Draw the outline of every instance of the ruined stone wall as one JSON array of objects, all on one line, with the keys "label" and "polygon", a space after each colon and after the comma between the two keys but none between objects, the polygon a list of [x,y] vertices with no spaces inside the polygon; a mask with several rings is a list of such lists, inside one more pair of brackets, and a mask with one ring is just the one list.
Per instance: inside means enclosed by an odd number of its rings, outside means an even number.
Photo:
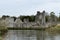
[{"label": "ruined stone wall", "polygon": [[9,18],[11,17],[5,19],[5,20],[7,28],[8,27],[13,27],[14,25],[14,18]]},{"label": "ruined stone wall", "polygon": [[9,17],[5,19],[5,20],[7,27],[23,27],[21,28],[25,27],[29,28],[27,27],[37,27],[45,24],[45,11],[42,12],[38,11],[37,10],[36,19],[35,17],[35,22],[29,22],[29,19],[24,19],[24,22],[22,22],[18,17],[14,22],[14,18]]}]

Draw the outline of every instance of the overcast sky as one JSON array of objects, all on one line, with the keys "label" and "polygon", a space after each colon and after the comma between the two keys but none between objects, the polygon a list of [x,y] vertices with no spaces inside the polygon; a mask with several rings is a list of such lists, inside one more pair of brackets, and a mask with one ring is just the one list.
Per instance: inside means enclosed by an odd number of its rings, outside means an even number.
[{"label": "overcast sky", "polygon": [[49,13],[49,12],[54,11],[58,17],[58,13],[60,12],[60,0],[0,0],[0,16],[5,15],[15,16],[24,15],[35,15],[36,13],[36,11],[43,11],[44,10]]}]

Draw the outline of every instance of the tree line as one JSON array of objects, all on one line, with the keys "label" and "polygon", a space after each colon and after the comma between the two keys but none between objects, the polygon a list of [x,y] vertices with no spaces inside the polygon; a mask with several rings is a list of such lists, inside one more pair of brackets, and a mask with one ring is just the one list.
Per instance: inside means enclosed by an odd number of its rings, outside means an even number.
[{"label": "tree line", "polygon": [[[50,17],[53,22],[56,18],[57,21],[60,21],[60,14],[59,12],[59,16],[56,16],[54,12],[50,12],[50,14],[45,16],[46,23],[47,22],[51,19],[49,19]],[[35,20],[35,15],[27,16],[22,15],[24,16],[21,16],[17,17],[13,16],[10,18],[14,18],[14,22],[17,18],[20,18],[23,22],[24,20],[25,19],[29,19],[29,22],[34,22]],[[7,18],[5,17],[11,17],[9,15],[5,16],[7,15],[3,15],[2,18],[3,19]]]}]

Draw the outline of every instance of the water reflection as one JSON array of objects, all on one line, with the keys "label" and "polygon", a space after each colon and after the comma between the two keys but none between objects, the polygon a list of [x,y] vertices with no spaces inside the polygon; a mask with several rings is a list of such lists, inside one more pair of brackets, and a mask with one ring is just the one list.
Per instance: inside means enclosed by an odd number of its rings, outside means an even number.
[{"label": "water reflection", "polygon": [[60,34],[52,34],[42,30],[41,31],[35,30],[10,30],[6,33],[4,33],[6,34],[2,36],[3,40],[60,40]]}]

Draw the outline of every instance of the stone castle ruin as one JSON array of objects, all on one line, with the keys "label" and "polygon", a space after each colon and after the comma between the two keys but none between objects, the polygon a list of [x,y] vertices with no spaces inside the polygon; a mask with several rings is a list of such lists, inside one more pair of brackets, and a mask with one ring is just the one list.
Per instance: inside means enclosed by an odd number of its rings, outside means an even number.
[{"label": "stone castle ruin", "polygon": [[37,27],[35,28],[42,26],[40,27],[44,27],[46,25],[45,18],[46,14],[45,16],[46,12],[44,10],[43,12],[37,11],[37,14],[35,16],[35,21],[33,22],[29,22],[29,19],[24,19],[24,22],[21,22],[23,21],[19,19],[21,18],[17,18],[14,22],[14,18],[9,17],[5,19],[5,22],[7,23],[5,23],[7,27],[17,27],[24,28],[24,27],[28,28],[33,27]]}]

